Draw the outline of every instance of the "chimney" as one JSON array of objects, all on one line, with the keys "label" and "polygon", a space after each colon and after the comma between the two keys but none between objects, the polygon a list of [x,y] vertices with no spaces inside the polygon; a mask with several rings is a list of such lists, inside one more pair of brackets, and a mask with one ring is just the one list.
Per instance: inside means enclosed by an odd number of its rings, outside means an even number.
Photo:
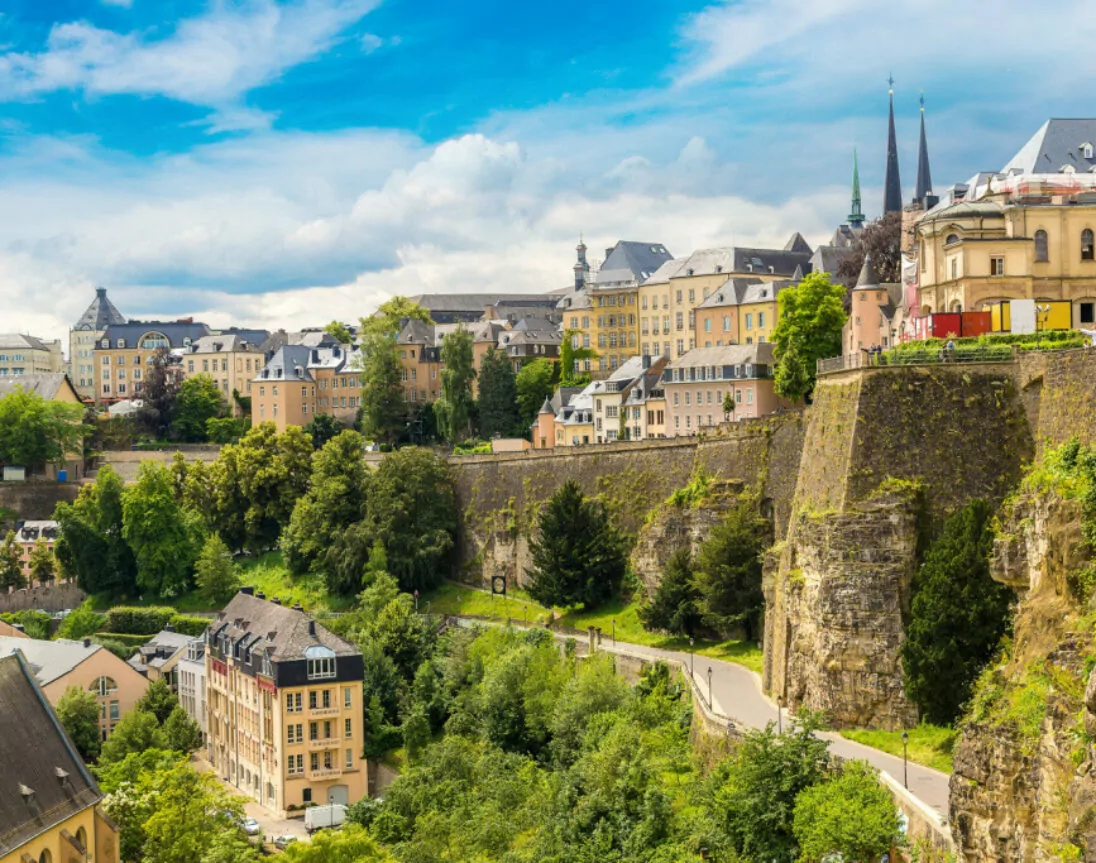
[{"label": "chimney", "polygon": [[102,299],[106,299],[107,289],[103,287],[96,287],[96,294],[97,298]]},{"label": "chimney", "polygon": [[310,636],[316,637],[315,621],[309,618],[308,625],[308,631]]},{"label": "chimney", "polygon": [[21,624],[13,624],[13,629],[14,629],[19,632],[24,633],[25,631],[24,626]]},{"label": "chimney", "polygon": [[318,349],[311,349],[311,361],[314,363],[319,363],[320,359]]},{"label": "chimney", "polygon": [[84,648],[90,648],[92,645],[91,639],[87,637],[86,636],[83,640],[83,644]]},{"label": "chimney", "polygon": [[299,604],[301,603],[296,603],[292,606],[292,610],[299,612],[303,612],[303,607]]},{"label": "chimney", "polygon": [[176,632],[174,625],[169,622],[165,627],[164,631],[172,633]]},{"label": "chimney", "polygon": [[245,586],[241,587],[239,592],[244,595],[253,596],[255,590],[254,586]]},{"label": "chimney", "polygon": [[265,600],[266,596],[264,592],[260,591],[256,591],[255,595],[256,597],[257,598],[261,600]]},{"label": "chimney", "polygon": [[281,606],[282,604],[282,600],[278,597],[274,597],[270,600],[273,604]]}]

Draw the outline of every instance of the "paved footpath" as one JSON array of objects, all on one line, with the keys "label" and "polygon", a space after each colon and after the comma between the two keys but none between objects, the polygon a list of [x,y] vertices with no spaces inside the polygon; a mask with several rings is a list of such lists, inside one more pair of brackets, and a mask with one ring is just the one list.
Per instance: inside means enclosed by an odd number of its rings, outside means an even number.
[{"label": "paved footpath", "polygon": [[[713,711],[732,720],[736,725],[759,729],[778,720],[777,707],[762,691],[760,676],[743,666],[702,656],[617,641],[615,646],[609,638],[603,638],[600,650],[680,662],[688,669],[692,660],[695,685],[700,693],[708,693],[707,669],[712,668],[712,691]],[[908,766],[908,786],[910,793],[941,816],[943,822],[947,824],[949,775],[909,761]],[[831,752],[842,758],[864,760],[879,770],[888,774],[900,786],[904,780],[904,766],[903,759],[844,738],[835,733],[824,732],[819,735],[829,740]],[[491,621],[462,619],[462,625],[483,624]],[[554,632],[559,639],[569,637]],[[784,712],[784,722],[788,721],[788,711]]]}]

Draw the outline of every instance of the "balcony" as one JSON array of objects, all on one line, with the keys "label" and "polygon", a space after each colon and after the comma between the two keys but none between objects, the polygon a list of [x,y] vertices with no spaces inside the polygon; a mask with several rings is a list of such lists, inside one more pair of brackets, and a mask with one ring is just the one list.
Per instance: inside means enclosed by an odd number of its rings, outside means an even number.
[{"label": "balcony", "polygon": [[341,744],[342,738],[334,737],[329,738],[317,739],[308,741],[308,748],[311,750],[337,749]]},{"label": "balcony", "polygon": [[320,768],[316,770],[309,769],[307,773],[308,780],[322,780],[336,778],[340,777],[344,771],[341,768],[334,767],[330,768]]},{"label": "balcony", "polygon": [[336,706],[326,708],[322,707],[312,708],[307,709],[310,716],[315,717],[336,716],[340,713],[342,708]]}]

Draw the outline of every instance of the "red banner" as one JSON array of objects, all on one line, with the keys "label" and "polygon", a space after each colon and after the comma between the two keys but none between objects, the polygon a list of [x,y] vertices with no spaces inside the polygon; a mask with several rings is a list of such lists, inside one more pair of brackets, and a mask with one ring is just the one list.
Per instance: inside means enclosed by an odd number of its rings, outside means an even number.
[{"label": "red banner", "polygon": [[227,675],[227,667],[225,663],[221,661],[211,657],[210,661],[212,670],[217,673],[224,675]]}]

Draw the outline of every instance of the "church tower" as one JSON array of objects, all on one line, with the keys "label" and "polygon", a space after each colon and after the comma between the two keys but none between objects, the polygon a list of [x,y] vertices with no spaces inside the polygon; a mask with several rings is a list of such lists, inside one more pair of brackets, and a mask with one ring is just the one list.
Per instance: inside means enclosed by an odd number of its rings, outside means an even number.
[{"label": "church tower", "polygon": [[847,218],[848,224],[854,229],[858,230],[863,228],[865,220],[862,210],[862,205],[857,153],[854,146],[854,166],[852,190],[852,194],[851,211]]},{"label": "church tower", "polygon": [[932,195],[932,184],[925,127],[925,116],[924,97],[923,92],[920,98],[920,136],[916,185],[914,197],[914,202],[925,206],[926,198]]},{"label": "church tower", "polygon": [[581,290],[586,286],[590,273],[590,266],[586,256],[587,248],[580,235],[580,242],[576,248],[577,256],[577,261],[573,268],[574,272],[574,286],[576,291]]},{"label": "church tower", "polygon": [[893,98],[893,76],[889,80],[890,87],[889,94],[889,119],[887,153],[886,169],[884,189],[884,200],[883,213],[900,212],[902,207],[901,183],[899,173],[899,166],[894,119]]}]

